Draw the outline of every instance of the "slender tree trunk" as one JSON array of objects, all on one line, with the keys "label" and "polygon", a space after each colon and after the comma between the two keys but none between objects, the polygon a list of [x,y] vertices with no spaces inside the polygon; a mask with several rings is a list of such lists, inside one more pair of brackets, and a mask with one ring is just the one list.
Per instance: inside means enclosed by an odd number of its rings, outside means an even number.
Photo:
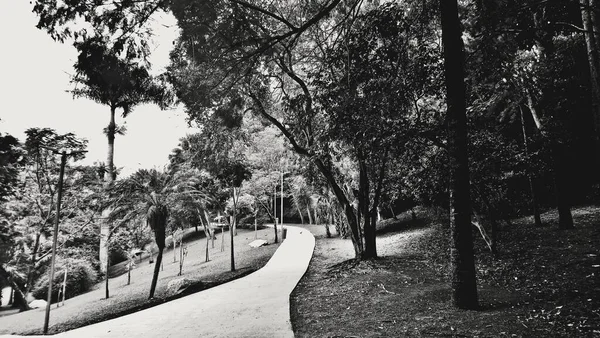
[{"label": "slender tree trunk", "polygon": [[205,255],[205,262],[209,262],[210,261],[209,256],[209,237],[208,237],[209,235],[207,234],[206,242]]},{"label": "slender tree trunk", "polygon": [[114,145],[116,130],[116,124],[115,119],[116,107],[113,105],[111,105],[110,117],[110,121],[107,130],[108,147],[106,168],[107,170],[107,174],[105,177],[105,182],[110,183],[114,181],[116,177],[114,163]]},{"label": "slender tree trunk", "polygon": [[393,208],[390,204],[389,209],[391,211],[393,218],[396,218],[396,216],[394,212]]},{"label": "slender tree trunk", "polygon": [[[115,180],[116,176],[114,165],[114,145],[116,129],[116,124],[115,120],[116,108],[113,104],[110,108],[110,121],[107,130],[108,147],[107,156],[106,169],[107,171],[104,177],[105,182],[107,187]],[[108,237],[110,230],[110,228],[106,221],[102,221],[100,225],[100,237],[99,256],[101,269],[107,265],[109,252],[108,251]],[[102,213],[103,218],[106,219],[112,210],[106,208]]]},{"label": "slender tree trunk", "polygon": [[177,261],[176,254],[176,241],[175,234],[174,231],[172,235],[173,245],[173,262],[175,263]]},{"label": "slender tree trunk", "polygon": [[274,242],[277,243],[278,243],[278,236],[277,221],[278,221],[276,217],[274,220]]},{"label": "slender tree trunk", "polygon": [[302,212],[298,203],[294,203],[294,204],[296,208],[298,213],[301,220],[301,224],[304,224],[304,217]]},{"label": "slender tree trunk", "polygon": [[467,141],[466,91],[464,81],[464,55],[462,37],[456,0],[439,0],[440,6],[446,92],[448,131],[448,149],[450,165],[450,223],[452,239],[451,244],[451,262],[453,301],[458,308],[467,309],[476,309],[478,305],[478,300],[474,261],[473,242],[471,227],[471,215]]},{"label": "slender tree trunk", "polygon": [[309,219],[309,224],[315,224],[313,220],[313,218],[308,204],[307,203],[306,208]]},{"label": "slender tree trunk", "polygon": [[39,250],[41,233],[39,230],[36,234],[34,246],[32,252],[27,274],[27,283],[24,290],[24,294],[27,295],[30,291],[32,287],[33,281],[33,276],[35,268],[35,265],[37,261],[37,255]]},{"label": "slender tree trunk", "polygon": [[590,71],[590,79],[592,99],[592,108],[595,134],[594,135],[596,150],[595,163],[597,164],[600,160],[600,72],[598,68],[599,57],[600,57],[598,49],[597,38],[594,33],[595,26],[591,15],[595,15],[594,10],[590,6],[595,5],[595,0],[579,0],[580,6],[588,59],[588,63]]},{"label": "slender tree trunk", "polygon": [[64,304],[66,296],[65,297],[66,291],[67,280],[68,270],[68,266],[66,266],[65,269],[63,284],[62,293],[62,304],[64,307]]},{"label": "slender tree trunk", "polygon": [[159,247],[154,270],[153,277],[150,290],[149,299],[153,299],[155,291],[160,270],[160,268],[162,261],[163,252],[164,248]]},{"label": "slender tree trunk", "polygon": [[177,275],[181,276],[182,274],[184,259],[184,255],[183,251],[184,251],[182,243],[182,241],[180,241],[180,253],[179,270],[179,274]]},{"label": "slender tree trunk", "polygon": [[131,261],[130,261],[128,269],[128,276],[127,285],[130,285],[131,279],[131,272],[132,268]]},{"label": "slender tree trunk", "polygon": [[105,299],[108,299],[109,297],[109,270],[110,258],[108,255],[106,262],[106,266],[105,285]]},{"label": "slender tree trunk", "polygon": [[[528,164],[527,171],[527,176],[530,188],[531,194],[531,202],[532,204],[535,224],[538,227],[544,226],[541,220],[541,216],[538,203],[537,194],[534,178]],[[520,106],[520,117],[522,126],[522,130],[524,142],[525,154],[527,158],[529,155],[529,145],[523,110]]]},{"label": "slender tree trunk", "polygon": [[222,253],[225,249],[224,248],[224,227],[221,227],[221,235],[222,239],[221,244],[221,251]]}]

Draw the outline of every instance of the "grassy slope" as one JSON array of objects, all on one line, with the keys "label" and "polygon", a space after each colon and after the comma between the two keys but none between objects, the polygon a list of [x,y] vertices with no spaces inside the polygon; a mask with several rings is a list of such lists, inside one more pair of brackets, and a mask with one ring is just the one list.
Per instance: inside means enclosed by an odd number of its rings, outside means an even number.
[{"label": "grassy slope", "polygon": [[307,273],[292,295],[292,322],[297,337],[400,337],[413,336],[436,337],[600,337],[600,260],[600,208],[589,207],[573,210],[577,230],[563,232],[556,230],[556,213],[544,214],[547,227],[535,229],[530,218],[516,220],[513,226],[505,228],[500,246],[501,256],[497,260],[486,252],[481,239],[476,237],[478,280],[481,311],[458,311],[451,306],[449,284],[445,270],[447,266],[447,236],[445,228],[435,222],[413,222],[407,218],[379,232],[378,241],[379,260],[358,263],[352,260],[352,247],[348,240],[318,238],[314,257]]},{"label": "grassy slope", "polygon": [[[202,281],[205,287],[211,287],[245,275],[264,266],[279,245],[270,245],[254,249],[247,245],[254,240],[254,231],[239,229],[235,241],[236,272],[230,272],[229,233],[225,231],[225,250],[221,252],[221,234],[218,233],[214,248],[209,251],[211,262],[205,263],[205,237],[187,243],[188,253],[184,260],[183,275],[178,277],[179,262],[173,262],[173,250],[165,250],[163,257],[164,270],[160,272],[154,301],[147,301],[154,265],[142,260],[131,273],[131,284],[127,286],[127,274],[109,279],[110,291],[110,299],[104,299],[104,282],[100,283],[91,291],[66,301],[65,306],[57,308],[53,305],[50,317],[50,333],[61,332],[105,320],[161,303],[171,298],[165,291],[169,281],[180,278]],[[37,309],[14,315],[0,317],[0,334],[12,333],[23,334],[40,334],[44,319],[44,309]],[[258,230],[258,238],[267,240],[272,244],[274,235],[272,229]],[[176,257],[179,259],[179,250]]]}]

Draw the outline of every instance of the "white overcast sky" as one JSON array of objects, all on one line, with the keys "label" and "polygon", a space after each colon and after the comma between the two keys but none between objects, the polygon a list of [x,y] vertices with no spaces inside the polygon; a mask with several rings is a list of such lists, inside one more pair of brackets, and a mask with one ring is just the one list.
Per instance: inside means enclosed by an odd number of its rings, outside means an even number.
[{"label": "white overcast sky", "polygon": [[[29,1],[15,0],[1,0],[0,5],[0,132],[14,135],[24,142],[24,131],[31,127],[51,127],[62,133],[71,132],[89,141],[87,158],[81,163],[90,164],[96,161],[106,162],[107,140],[102,131],[109,121],[109,108],[85,99],[74,99],[66,90],[73,88],[68,79],[77,53],[70,43],[61,44],[52,40],[45,31],[39,30],[35,27],[37,20]],[[179,138],[190,132],[185,121],[185,115],[181,108],[164,111],[153,105],[143,105],[137,107],[125,120],[117,116],[118,125],[126,121],[127,134],[115,139],[115,165],[123,168],[123,174],[127,175],[139,168],[163,167],[167,162],[168,154],[178,143]],[[155,72],[163,71],[168,62],[168,55],[173,41],[177,36],[176,20],[167,14],[156,17],[155,39],[151,62]],[[173,27],[165,28],[162,24]]]}]

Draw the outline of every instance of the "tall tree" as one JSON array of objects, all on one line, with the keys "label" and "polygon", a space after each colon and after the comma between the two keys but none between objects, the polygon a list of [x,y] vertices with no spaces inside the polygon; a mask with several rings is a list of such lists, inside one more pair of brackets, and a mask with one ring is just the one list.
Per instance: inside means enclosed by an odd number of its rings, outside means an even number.
[{"label": "tall tree", "polygon": [[478,303],[471,223],[470,188],[467,137],[466,93],[464,79],[464,53],[457,1],[453,0],[440,0],[440,10],[446,91],[448,134],[448,148],[450,164],[450,212],[451,242],[451,262],[453,301],[456,307],[466,309],[477,309]]},{"label": "tall tree", "polygon": [[[98,36],[84,40],[76,42],[75,46],[79,53],[77,60],[74,66],[76,73],[72,80],[76,85],[72,92],[75,97],[84,97],[109,107],[110,111],[110,117],[109,124],[104,130],[108,140],[108,145],[105,180],[108,184],[116,179],[116,170],[114,164],[114,145],[116,135],[125,131],[123,127],[118,127],[115,119],[117,109],[121,109],[123,118],[127,117],[133,110],[135,106],[146,103],[156,103],[163,109],[169,104],[170,100],[168,92],[158,79],[150,75],[146,67],[131,59],[124,59],[120,57],[122,45],[110,47],[106,38]],[[105,223],[101,225],[100,254],[101,265],[104,269],[108,258],[107,237],[110,230]]]}]

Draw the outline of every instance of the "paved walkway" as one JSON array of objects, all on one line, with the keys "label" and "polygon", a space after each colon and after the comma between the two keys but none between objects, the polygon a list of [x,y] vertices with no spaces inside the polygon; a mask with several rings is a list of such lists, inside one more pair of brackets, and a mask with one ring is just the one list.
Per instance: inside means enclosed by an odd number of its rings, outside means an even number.
[{"label": "paved walkway", "polygon": [[263,268],[243,278],[151,308],[125,316],[55,335],[60,338],[93,337],[225,337],[235,338],[240,337],[281,338],[294,337],[291,325],[289,300],[290,294],[306,270],[313,253],[315,242],[314,236],[306,229],[286,225],[287,231],[287,238]]}]

